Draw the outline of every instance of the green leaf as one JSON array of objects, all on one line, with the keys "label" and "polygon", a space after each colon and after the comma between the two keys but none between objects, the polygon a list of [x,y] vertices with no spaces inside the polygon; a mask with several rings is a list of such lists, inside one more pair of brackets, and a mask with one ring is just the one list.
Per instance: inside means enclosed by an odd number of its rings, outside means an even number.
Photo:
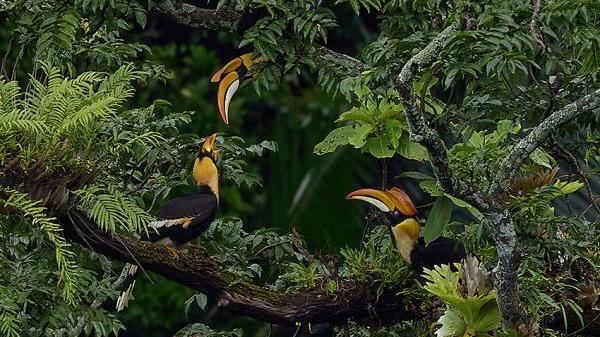
[{"label": "green leaf", "polygon": [[364,146],[366,141],[367,136],[369,135],[373,128],[373,126],[369,124],[364,124],[360,125],[356,126],[358,127],[353,128],[354,132],[354,134],[350,136],[349,135],[348,142],[356,148],[360,148]]},{"label": "green leaf", "polygon": [[330,153],[334,151],[340,146],[349,144],[349,137],[354,134],[354,130],[353,126],[344,126],[333,130],[328,134],[324,140],[319,143],[314,147],[313,152],[318,155],[322,155],[328,153]]},{"label": "green leaf", "polygon": [[552,160],[553,160],[551,156],[546,153],[545,151],[540,148],[536,148],[530,155],[529,158],[535,163],[541,166],[552,169],[553,167],[551,164]]},{"label": "green leaf", "polygon": [[438,321],[443,326],[435,332],[437,337],[445,337],[464,336],[467,328],[467,326],[465,322],[458,311],[454,310],[446,310],[444,314]]},{"label": "green leaf", "polygon": [[396,150],[392,148],[390,143],[388,137],[384,135],[385,136],[379,136],[368,139],[362,149],[368,152],[377,158],[391,158],[395,154]]},{"label": "green leaf", "polygon": [[562,182],[559,180],[553,185],[556,187],[560,190],[561,193],[566,194],[570,194],[575,192],[585,185],[584,184],[584,183],[577,181],[575,181],[567,183]]},{"label": "green leaf", "polygon": [[490,301],[483,306],[482,306],[476,318],[473,323],[473,328],[477,331],[486,332],[491,331],[497,329],[500,325],[501,319],[501,315],[496,301]]},{"label": "green leaf", "polygon": [[453,208],[453,203],[450,199],[445,197],[440,197],[436,202],[432,208],[429,214],[424,230],[424,239],[427,244],[435,240],[440,237],[450,220]]},{"label": "green leaf", "polygon": [[434,197],[439,197],[444,196],[450,199],[455,205],[466,209],[475,217],[480,220],[484,217],[482,213],[474,207],[465,201],[443,192],[438,189],[436,180],[430,179],[432,180],[426,180],[422,181],[419,185],[421,189],[422,189]]},{"label": "green leaf", "polygon": [[428,160],[429,158],[428,152],[426,148],[420,144],[409,140],[409,135],[406,131],[402,136],[400,140],[399,145],[397,149],[397,153],[404,157],[412,160],[423,161]]},{"label": "green leaf", "polygon": [[419,180],[431,180],[435,179],[431,176],[423,173],[414,171],[406,171],[408,172],[403,172],[398,175],[398,178],[403,178],[405,177],[414,179]]}]

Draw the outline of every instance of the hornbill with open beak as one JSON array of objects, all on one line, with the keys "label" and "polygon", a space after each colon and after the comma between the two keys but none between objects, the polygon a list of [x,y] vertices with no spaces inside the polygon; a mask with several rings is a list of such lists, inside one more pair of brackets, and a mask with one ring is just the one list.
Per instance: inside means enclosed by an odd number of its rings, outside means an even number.
[{"label": "hornbill with open beak", "polygon": [[[192,174],[198,188],[196,192],[169,200],[158,211],[157,220],[148,225],[149,229],[148,234],[140,239],[166,245],[177,257],[176,248],[180,248],[186,243],[201,235],[209,226],[215,217],[218,208],[219,200],[218,170],[216,164],[216,157],[218,153],[215,148],[216,133],[205,139],[197,154],[193,167]],[[118,312],[122,310],[128,305],[138,269],[136,265],[129,264],[124,267],[128,270],[126,278],[119,288],[120,293],[115,306]]]},{"label": "hornbill with open beak", "polygon": [[431,268],[435,265],[459,262],[467,256],[461,245],[450,239],[441,237],[427,245],[421,236],[421,226],[415,218],[417,211],[410,197],[401,189],[395,187],[386,191],[371,189],[359,189],[347,195],[347,199],[366,201],[382,211],[390,222],[392,238],[398,251],[407,262],[411,264],[412,269],[420,276],[423,268]]},{"label": "hornbill with open beak", "polygon": [[267,56],[261,56],[257,58],[253,58],[253,53],[246,53],[238,57],[237,57],[230,61],[216,72],[211,78],[211,82],[215,83],[220,82],[217,94],[217,99],[219,111],[225,124],[229,124],[229,106],[232,98],[240,86],[240,82],[248,73],[254,64],[267,61]]}]

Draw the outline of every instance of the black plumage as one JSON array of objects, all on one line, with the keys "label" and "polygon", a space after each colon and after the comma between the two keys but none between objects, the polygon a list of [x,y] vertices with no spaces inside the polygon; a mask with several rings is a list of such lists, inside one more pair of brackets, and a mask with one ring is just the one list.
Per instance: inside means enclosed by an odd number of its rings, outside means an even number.
[{"label": "black plumage", "polygon": [[[218,151],[215,151],[214,146],[217,134],[213,134],[205,139],[197,154],[192,173],[197,186],[197,192],[174,198],[166,202],[158,211],[157,220],[148,225],[148,232],[139,239],[166,245],[177,259],[177,252],[173,249],[186,243],[201,235],[209,226],[215,217],[218,209],[218,170],[215,163]],[[133,289],[139,267],[127,263],[122,272],[127,274],[125,280],[118,289],[120,294],[116,301],[116,306],[117,311],[123,310],[127,305]]]},{"label": "black plumage", "polygon": [[434,265],[459,263],[462,259],[466,258],[467,255],[462,245],[451,239],[441,237],[426,245],[423,238],[419,238],[412,250],[410,254],[411,262],[411,266],[417,275],[421,274],[424,268],[432,269]]},{"label": "black plumage", "polygon": [[[172,199],[162,206],[157,215],[158,221],[150,225],[148,236],[142,239],[155,242],[167,237],[177,245],[181,245],[197,237],[206,230],[216,215],[218,208],[218,200],[214,193],[206,186],[202,186],[201,191]],[[184,218],[190,218],[189,223],[185,224],[174,222],[170,224],[163,220],[175,220]]]}]

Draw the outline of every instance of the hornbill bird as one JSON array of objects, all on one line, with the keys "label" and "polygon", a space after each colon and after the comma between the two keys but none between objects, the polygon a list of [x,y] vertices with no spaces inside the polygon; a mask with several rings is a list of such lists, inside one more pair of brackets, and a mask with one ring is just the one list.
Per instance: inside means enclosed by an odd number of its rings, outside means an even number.
[{"label": "hornbill bird", "polygon": [[415,218],[417,211],[410,197],[401,189],[394,187],[386,191],[374,189],[359,189],[347,195],[346,199],[363,200],[373,205],[383,212],[390,222],[392,238],[398,251],[407,262],[411,264],[412,269],[419,276],[424,268],[431,268],[435,265],[459,262],[466,257],[465,251],[461,245],[450,239],[441,237],[427,245],[421,235],[421,226]]},{"label": "hornbill bird", "polygon": [[[140,239],[166,245],[177,258],[177,252],[173,248],[178,248],[202,234],[209,226],[215,217],[218,208],[219,200],[218,170],[216,164],[216,157],[218,152],[215,148],[216,133],[205,139],[197,154],[192,171],[193,178],[198,187],[196,192],[169,200],[158,211],[157,220],[149,224],[149,232]],[[128,304],[135,282],[135,278],[138,271],[138,266],[128,263],[124,268],[128,274],[119,289],[120,293],[115,305],[117,311],[123,310]]]},{"label": "hornbill bird", "polygon": [[215,83],[220,82],[217,95],[218,109],[225,124],[229,124],[229,106],[232,98],[240,86],[240,82],[247,74],[254,64],[264,62],[269,59],[265,56],[261,56],[253,59],[253,53],[246,53],[238,57],[237,57],[230,61],[216,72],[211,78],[211,82]]}]

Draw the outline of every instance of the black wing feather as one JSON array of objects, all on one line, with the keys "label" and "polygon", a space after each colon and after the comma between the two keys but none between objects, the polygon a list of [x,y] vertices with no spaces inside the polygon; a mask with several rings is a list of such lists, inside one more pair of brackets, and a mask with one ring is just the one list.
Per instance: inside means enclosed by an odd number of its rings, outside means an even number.
[{"label": "black wing feather", "polygon": [[411,253],[411,263],[415,271],[419,274],[422,272],[423,268],[431,269],[434,265],[445,264],[450,264],[459,262],[466,257],[466,253],[462,245],[451,239],[441,237],[426,246],[423,238],[420,238]]},{"label": "black wing feather", "polygon": [[198,236],[207,229],[217,213],[218,202],[214,194],[210,193],[194,193],[176,198],[170,200],[162,206],[157,215],[158,220],[171,220],[184,218],[188,217],[192,219],[191,223],[185,228],[180,225],[175,225],[167,227],[160,227],[156,230],[150,228],[147,240],[156,241],[166,237],[169,237],[177,243],[182,244]]}]

